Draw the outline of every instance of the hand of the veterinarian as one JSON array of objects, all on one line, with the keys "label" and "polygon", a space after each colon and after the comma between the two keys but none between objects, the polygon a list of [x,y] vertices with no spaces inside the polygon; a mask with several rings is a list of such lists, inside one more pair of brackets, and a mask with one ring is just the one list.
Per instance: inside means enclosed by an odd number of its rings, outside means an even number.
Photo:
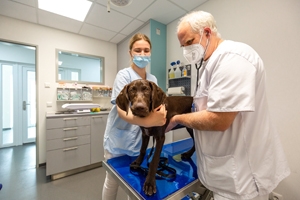
[{"label": "hand of the veterinarian", "polygon": [[154,109],[147,118],[148,124],[149,125],[145,127],[160,126],[161,126],[165,124],[166,123],[166,119],[167,111],[164,104],[161,104],[161,105]]},{"label": "hand of the veterinarian", "polygon": [[179,124],[175,121],[174,117],[175,118],[177,116],[173,116],[170,120],[170,121],[165,131],[165,133],[168,132],[176,126]]}]

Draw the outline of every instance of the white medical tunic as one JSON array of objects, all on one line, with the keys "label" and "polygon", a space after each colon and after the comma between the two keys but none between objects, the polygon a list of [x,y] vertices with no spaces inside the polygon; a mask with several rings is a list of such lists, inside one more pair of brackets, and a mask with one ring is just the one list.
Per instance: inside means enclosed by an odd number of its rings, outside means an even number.
[{"label": "white medical tunic", "polygon": [[208,60],[204,64],[200,70],[198,86],[194,99],[198,111],[205,110],[213,112],[238,112],[237,116],[230,127],[225,132],[217,131],[204,131],[194,130],[195,139],[198,164],[198,177],[204,186],[222,196],[233,199],[248,199],[256,197],[258,195],[264,195],[268,194],[277,186],[279,182],[290,174],[290,170],[280,142],[279,136],[271,124],[268,108],[266,92],[265,73],[263,63],[259,56],[252,48],[245,44],[226,40],[220,44]]},{"label": "white medical tunic", "polygon": [[[117,74],[114,83],[112,93],[111,102],[113,105],[108,117],[104,136],[104,140],[103,144],[105,149],[112,154],[117,155],[122,155],[126,154],[130,156],[135,156],[139,155],[141,144],[142,139],[141,138],[142,134],[141,130],[139,126],[128,123],[119,117],[116,104],[116,99],[119,94],[124,87],[126,85],[133,81],[138,79],[142,79],[131,67],[120,70]],[[146,79],[153,82],[157,84],[157,80],[155,76],[149,73],[146,73]]]}]

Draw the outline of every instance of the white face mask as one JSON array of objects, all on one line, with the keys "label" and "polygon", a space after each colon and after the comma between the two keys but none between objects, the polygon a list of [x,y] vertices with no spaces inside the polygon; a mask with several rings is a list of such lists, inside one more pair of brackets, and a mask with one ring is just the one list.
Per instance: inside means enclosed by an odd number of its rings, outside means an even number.
[{"label": "white face mask", "polygon": [[183,55],[188,62],[192,64],[195,64],[199,62],[203,58],[205,51],[204,47],[200,44],[202,39],[203,34],[202,33],[200,40],[198,44],[194,44],[187,46],[183,47]]}]

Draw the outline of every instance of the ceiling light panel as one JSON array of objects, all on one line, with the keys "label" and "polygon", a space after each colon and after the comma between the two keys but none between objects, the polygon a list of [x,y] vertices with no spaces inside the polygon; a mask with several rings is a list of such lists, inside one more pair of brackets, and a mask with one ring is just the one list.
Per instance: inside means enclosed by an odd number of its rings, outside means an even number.
[{"label": "ceiling light panel", "polygon": [[39,9],[40,9],[70,18],[80,21],[84,21],[85,18],[92,4],[93,3],[87,0],[38,0],[38,5]]}]

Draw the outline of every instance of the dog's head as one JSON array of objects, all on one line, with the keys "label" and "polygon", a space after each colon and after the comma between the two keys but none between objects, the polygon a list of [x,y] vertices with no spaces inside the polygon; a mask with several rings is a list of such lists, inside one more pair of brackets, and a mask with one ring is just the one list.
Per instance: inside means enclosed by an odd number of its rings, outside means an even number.
[{"label": "dog's head", "polygon": [[128,113],[129,106],[130,108],[134,116],[145,117],[149,115],[150,111],[151,111],[163,103],[166,97],[166,95],[163,90],[159,87],[153,82],[141,79],[140,79],[133,81],[125,86],[117,97],[116,102],[119,108],[127,112]]}]

